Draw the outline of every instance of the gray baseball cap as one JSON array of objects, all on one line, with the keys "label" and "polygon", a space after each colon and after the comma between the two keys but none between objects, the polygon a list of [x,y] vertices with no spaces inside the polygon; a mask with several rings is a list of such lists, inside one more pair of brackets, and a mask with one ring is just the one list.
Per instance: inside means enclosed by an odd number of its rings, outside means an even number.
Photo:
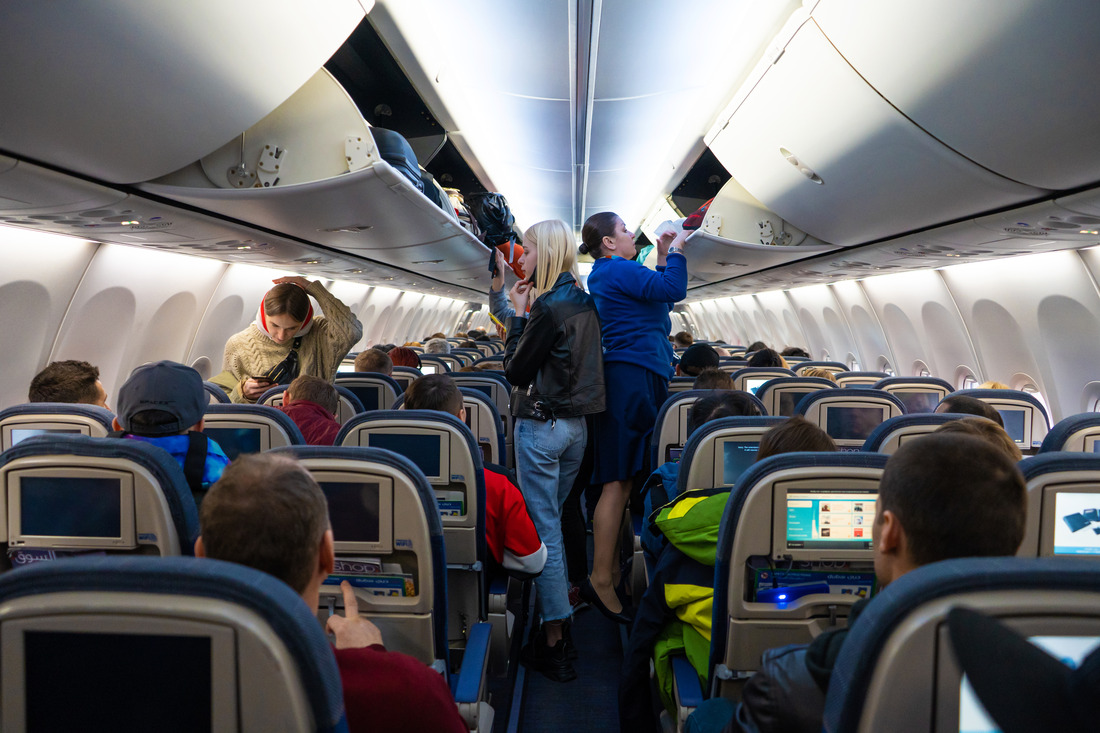
[{"label": "gray baseball cap", "polygon": [[[181,433],[197,423],[203,418],[208,399],[204,390],[201,377],[196,370],[183,364],[166,360],[140,366],[134,370],[119,391],[117,402],[119,423],[125,431],[148,436],[170,435]],[[139,430],[133,430],[132,425],[133,416],[148,410],[158,410],[173,415],[176,419],[153,426],[142,425]]]}]

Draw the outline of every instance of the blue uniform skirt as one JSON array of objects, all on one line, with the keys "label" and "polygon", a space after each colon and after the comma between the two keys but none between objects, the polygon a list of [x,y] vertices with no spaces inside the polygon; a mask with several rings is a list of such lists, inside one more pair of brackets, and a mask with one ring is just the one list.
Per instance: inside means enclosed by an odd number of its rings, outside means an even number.
[{"label": "blue uniform skirt", "polygon": [[594,428],[589,440],[593,447],[594,467],[591,482],[597,486],[612,481],[629,480],[648,466],[649,445],[658,412],[668,395],[668,378],[640,366],[622,362],[605,362],[606,411],[595,416]]}]

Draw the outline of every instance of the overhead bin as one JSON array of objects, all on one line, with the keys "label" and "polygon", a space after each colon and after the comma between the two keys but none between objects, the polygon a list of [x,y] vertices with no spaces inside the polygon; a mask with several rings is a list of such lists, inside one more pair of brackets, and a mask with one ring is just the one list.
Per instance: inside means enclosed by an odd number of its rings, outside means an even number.
[{"label": "overhead bin", "polygon": [[462,287],[483,290],[489,286],[488,249],[459,224],[452,211],[445,211],[422,194],[408,177],[383,160],[367,125],[352,100],[324,68],[268,116],[219,150],[175,173],[138,186],[142,191],[281,233],[446,280]]},{"label": "overhead bin", "polygon": [[790,40],[767,54],[731,107],[732,115],[707,136],[708,145],[729,172],[753,195],[782,218],[824,242],[845,246],[858,244],[1041,197],[1045,191],[1011,181],[969,161],[920,129],[871,88],[830,44],[813,20],[800,13],[779,36]]},{"label": "overhead bin", "polygon": [[753,197],[734,179],[730,179],[713,199],[699,229],[688,238],[690,269],[698,285],[733,277],[835,250],[836,246],[826,245],[787,223]]},{"label": "overhead bin", "polygon": [[820,0],[812,16],[830,42],[878,94],[928,133],[972,161],[1010,179],[1041,188],[1063,190],[1100,181],[1100,96],[1096,92],[1096,77],[1100,64],[1100,50],[1095,37],[1100,25],[1100,4],[1093,0],[925,0],[903,3],[874,0]]},{"label": "overhead bin", "polygon": [[111,183],[132,183],[165,175],[215,150],[271,112],[314,74],[332,55],[365,16],[364,6],[356,0],[305,3],[294,0],[191,0],[187,2],[112,0],[53,0],[49,2],[5,3],[0,31],[0,97],[4,111],[0,118],[0,150]]}]

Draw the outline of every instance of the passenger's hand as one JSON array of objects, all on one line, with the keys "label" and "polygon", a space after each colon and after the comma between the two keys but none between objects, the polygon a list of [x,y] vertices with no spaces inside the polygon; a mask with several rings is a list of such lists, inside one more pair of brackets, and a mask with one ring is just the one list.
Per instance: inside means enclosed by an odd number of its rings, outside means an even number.
[{"label": "passenger's hand", "polygon": [[677,235],[672,231],[667,231],[658,236],[656,245],[658,254],[662,256],[667,254],[668,250],[672,242]]},{"label": "passenger's hand", "polygon": [[516,282],[509,291],[508,295],[516,315],[522,317],[526,314],[529,296],[529,292],[532,287],[531,283],[525,280],[521,280]]},{"label": "passenger's hand", "polygon": [[299,276],[287,276],[275,279],[272,282],[276,284],[291,283],[296,285],[306,290],[310,284],[310,281],[303,277]]},{"label": "passenger's hand", "polygon": [[497,269],[497,274],[492,278],[491,287],[492,291],[500,291],[503,287],[505,280],[505,272],[510,269],[506,262],[502,253],[499,249],[495,249],[495,254]]},{"label": "passenger's hand", "polygon": [[336,649],[359,648],[364,648],[375,644],[382,645],[383,641],[381,633],[377,626],[367,619],[359,616],[357,600],[352,587],[347,581],[342,581],[340,586],[344,597],[345,616],[331,615],[326,622],[326,629],[335,635],[335,645]]},{"label": "passenger's hand", "polygon": [[498,324],[494,324],[498,337],[502,340],[506,340],[506,331],[505,327]]},{"label": "passenger's hand", "polygon": [[244,397],[251,401],[255,401],[265,392],[273,386],[273,382],[269,381],[263,381],[250,377],[243,382],[241,390]]}]

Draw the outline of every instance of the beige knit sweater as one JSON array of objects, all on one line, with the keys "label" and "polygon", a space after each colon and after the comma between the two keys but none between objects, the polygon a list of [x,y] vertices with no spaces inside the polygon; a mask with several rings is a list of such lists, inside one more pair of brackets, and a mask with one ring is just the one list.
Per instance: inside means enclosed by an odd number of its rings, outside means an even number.
[{"label": "beige knit sweater", "polygon": [[[312,281],[306,291],[314,297],[325,315],[316,317],[311,330],[303,337],[299,350],[301,373],[320,377],[332,381],[343,358],[362,336],[362,325],[348,307],[325,289],[319,282]],[[280,345],[261,332],[254,323],[230,337],[225,348],[223,369],[232,373],[237,380],[237,384],[228,395],[233,403],[249,403],[242,393],[242,382],[249,377],[263,374],[287,357],[291,343]]]}]

